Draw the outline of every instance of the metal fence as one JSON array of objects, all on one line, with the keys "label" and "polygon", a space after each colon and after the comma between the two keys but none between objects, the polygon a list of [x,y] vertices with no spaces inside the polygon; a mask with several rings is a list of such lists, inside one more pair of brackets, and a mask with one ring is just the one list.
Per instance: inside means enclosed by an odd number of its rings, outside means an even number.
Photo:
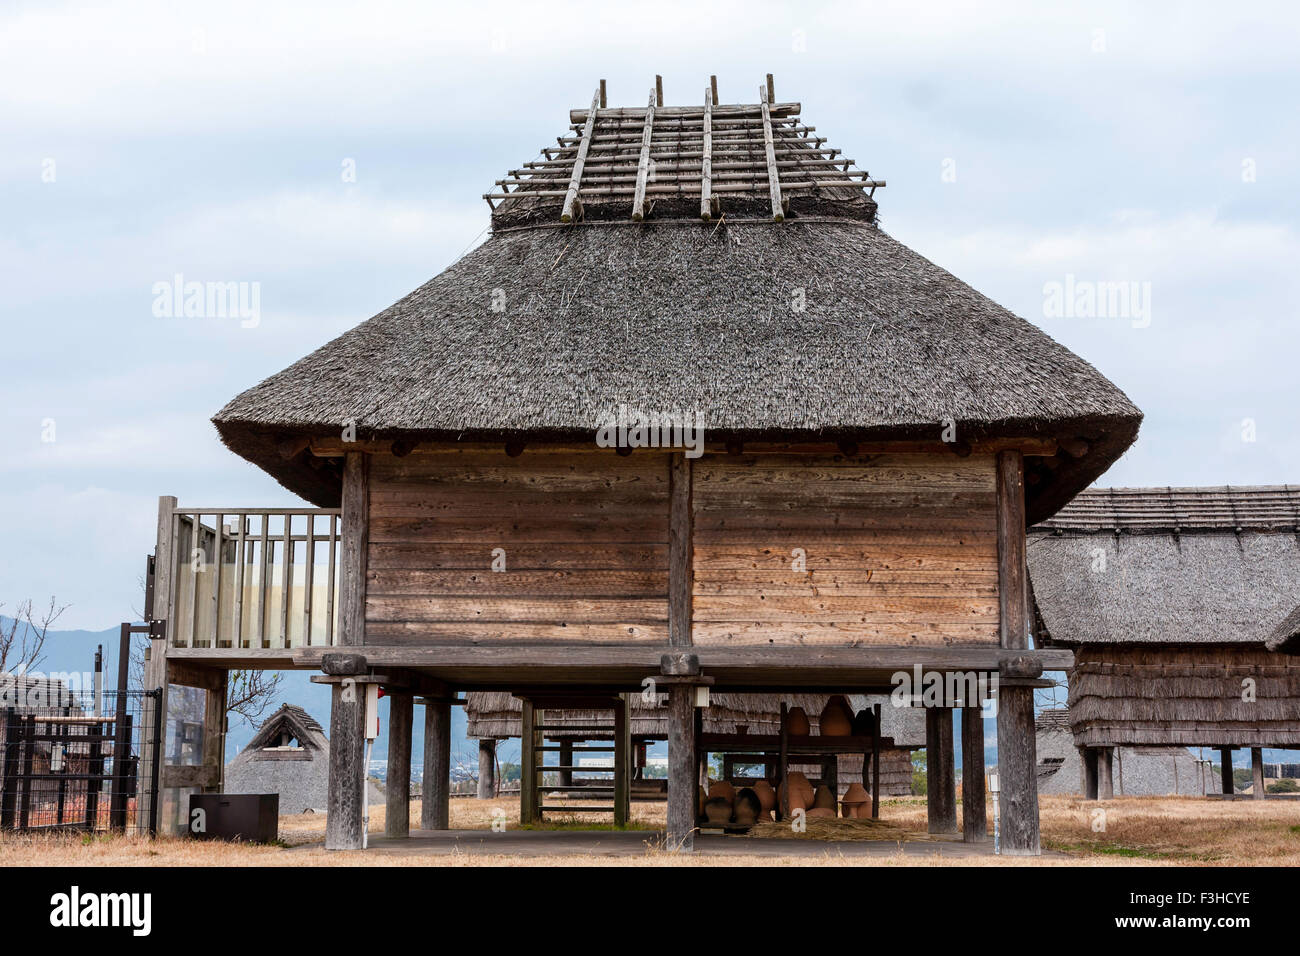
[{"label": "metal fence", "polygon": [[[54,699],[31,699],[0,707],[0,829],[42,831],[69,829],[92,831],[107,830],[145,834],[156,834],[157,799],[141,799],[158,791],[158,760],[142,761],[147,747],[157,756],[162,726],[158,691],[107,691],[98,702],[95,695],[46,687],[45,692]],[[152,780],[140,779],[141,766],[152,766]]]}]

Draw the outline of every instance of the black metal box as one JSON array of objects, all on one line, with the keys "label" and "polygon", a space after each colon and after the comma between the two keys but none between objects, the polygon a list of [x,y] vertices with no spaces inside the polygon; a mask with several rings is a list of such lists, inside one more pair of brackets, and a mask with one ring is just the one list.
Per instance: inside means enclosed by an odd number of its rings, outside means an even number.
[{"label": "black metal box", "polygon": [[192,794],[189,799],[189,811],[187,815],[187,825],[191,837],[203,839],[239,840],[263,843],[274,842],[278,837],[278,816],[279,794]]}]

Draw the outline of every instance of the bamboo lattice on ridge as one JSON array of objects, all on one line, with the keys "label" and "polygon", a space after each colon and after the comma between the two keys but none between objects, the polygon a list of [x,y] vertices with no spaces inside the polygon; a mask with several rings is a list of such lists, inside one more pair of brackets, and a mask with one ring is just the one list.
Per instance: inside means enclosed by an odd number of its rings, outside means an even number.
[{"label": "bamboo lattice on ridge", "polygon": [[628,217],[637,222],[650,215],[656,200],[696,200],[700,218],[706,221],[726,211],[727,200],[770,201],[772,220],[783,221],[793,196],[848,202],[869,200],[884,182],[872,178],[800,120],[799,102],[776,102],[770,73],[755,104],[718,104],[714,76],[701,106],[663,106],[662,81],[658,76],[645,107],[605,107],[605,80],[601,80],[589,108],[571,110],[569,134],[557,138],[557,146],[543,150],[543,157],[509,171],[485,197],[495,214],[516,209],[523,202],[538,209],[557,205],[559,222],[570,223],[583,219],[585,204],[625,205]]}]

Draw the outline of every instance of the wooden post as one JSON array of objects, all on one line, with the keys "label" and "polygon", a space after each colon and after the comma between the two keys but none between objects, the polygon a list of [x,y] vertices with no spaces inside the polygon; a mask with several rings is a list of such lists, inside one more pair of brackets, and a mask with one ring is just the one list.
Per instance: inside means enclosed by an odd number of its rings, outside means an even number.
[{"label": "wooden post", "polygon": [[935,834],[957,833],[955,797],[955,757],[953,743],[953,730],[952,709],[944,707],[928,707],[926,711],[927,782],[927,806],[928,832]]},{"label": "wooden post", "polygon": [[538,784],[539,780],[538,755],[537,751],[539,732],[536,728],[540,714],[536,709],[530,699],[524,698],[521,703],[521,736],[520,821],[522,825],[531,825],[540,821]]},{"label": "wooden post", "polygon": [[667,846],[670,851],[692,851],[696,816],[697,791],[694,731],[695,701],[695,688],[688,684],[674,683],[669,686],[669,763],[667,825]]},{"label": "wooden post", "polygon": [[[152,599],[151,606],[145,610],[152,622],[159,622],[164,635],[161,639],[150,638],[144,666],[143,690],[157,690],[161,698],[159,711],[165,722],[168,711],[167,655],[170,638],[171,599],[172,581],[175,561],[174,518],[177,500],[174,496],[160,496],[157,517]],[[137,818],[147,820],[155,817],[156,805],[162,801],[162,793],[151,788],[143,788],[137,800]],[[165,764],[165,755],[160,747],[156,755],[152,746],[143,748],[140,763],[141,780],[152,780],[155,776],[155,761]],[[146,707],[142,719],[141,740],[166,739],[165,726],[160,734],[155,732],[153,713]]]},{"label": "wooden post", "polygon": [[[1036,778],[1037,768],[1032,677],[1041,676],[1041,666],[1020,657],[1002,664],[998,692],[997,726],[1002,825],[1001,852],[1007,855],[1040,855],[1040,826]],[[998,453],[996,466],[997,528],[998,540],[1000,635],[1003,648],[1023,649],[1028,647],[1028,617],[1023,454],[1018,450],[1006,450]]]},{"label": "wooden post", "polygon": [[[559,742],[559,762],[562,768],[566,768],[573,766],[573,740],[566,739]],[[563,787],[571,787],[573,783],[573,773],[568,768],[559,770],[559,785]]]},{"label": "wooden post", "polygon": [[962,792],[963,820],[962,833],[964,842],[981,842],[987,839],[987,823],[984,766],[984,736],[982,707],[977,706],[962,707],[962,739],[963,759]]},{"label": "wooden post", "polygon": [[1221,784],[1222,792],[1226,797],[1235,794],[1235,786],[1233,775],[1232,755],[1233,747],[1220,747],[1221,767]]},{"label": "wooden post", "polygon": [[620,827],[626,826],[630,818],[631,763],[630,706],[628,695],[624,694],[617,703],[614,718],[614,810],[614,825]]},{"label": "wooden post", "polygon": [[1092,800],[1098,799],[1098,761],[1096,748],[1088,747],[1079,748],[1081,758],[1083,774],[1083,788],[1085,799]]},{"label": "wooden post", "polygon": [[327,799],[326,850],[361,850],[363,843],[363,819],[366,795],[366,770],[363,766],[364,755],[363,722],[365,703],[364,685],[333,683],[331,687],[330,756]]},{"label": "wooden post", "polygon": [[423,791],[421,813],[421,828],[428,830],[445,830],[449,827],[450,758],[450,737],[451,723],[450,704],[446,699],[425,698],[424,767]]},{"label": "wooden post", "polygon": [[879,819],[881,798],[880,785],[882,705],[878,703],[873,707],[872,748],[872,778],[870,790],[872,798],[872,819]]},{"label": "wooden post", "polygon": [[1266,798],[1266,788],[1264,780],[1264,767],[1262,749],[1263,748],[1255,747],[1251,749],[1252,771],[1252,796],[1259,801]]},{"label": "wooden post", "polygon": [[414,699],[411,693],[395,691],[389,694],[388,763],[386,794],[386,814],[385,835],[391,837],[406,838],[409,834],[411,761]]},{"label": "wooden post", "polygon": [[1114,800],[1113,771],[1113,748],[1105,747],[1098,750],[1097,754],[1098,800]]},{"label": "wooden post", "polygon": [[342,546],[341,551],[339,609],[339,632],[335,643],[343,645],[363,645],[365,641],[365,621],[369,494],[368,483],[369,456],[358,452],[348,452],[345,457],[342,496]]},{"label": "wooden post", "polygon": [[477,784],[477,799],[484,800],[495,798],[495,775],[496,741],[491,738],[481,738],[479,742],[479,772]]}]

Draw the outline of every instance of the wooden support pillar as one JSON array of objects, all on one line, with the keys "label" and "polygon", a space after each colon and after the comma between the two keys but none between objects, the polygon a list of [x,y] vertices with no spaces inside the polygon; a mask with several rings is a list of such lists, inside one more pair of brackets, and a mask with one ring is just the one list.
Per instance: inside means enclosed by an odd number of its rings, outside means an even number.
[{"label": "wooden support pillar", "polygon": [[409,833],[411,761],[414,700],[411,693],[397,691],[389,693],[388,759],[385,836],[405,838]]},{"label": "wooden support pillar", "polygon": [[1097,749],[1098,800],[1112,800],[1114,796],[1113,771],[1113,758],[1114,748],[1106,747]]},{"label": "wooden support pillar", "polygon": [[[573,766],[573,741],[567,739],[559,742],[559,764],[565,768]],[[573,783],[573,772],[568,769],[560,769],[559,774],[559,785],[565,787],[571,787]]]},{"label": "wooden support pillar", "polygon": [[479,740],[479,769],[477,785],[477,799],[483,800],[495,798],[495,774],[496,740],[491,738],[484,738]]},{"label": "wooden support pillar", "polygon": [[669,757],[667,823],[667,846],[670,851],[693,851],[698,784],[694,734],[695,710],[695,688],[688,684],[673,683],[668,688],[669,722]]},{"label": "wooden support pillar", "polygon": [[362,684],[345,684],[331,683],[331,709],[329,742],[330,756],[327,797],[326,850],[354,850],[362,848],[367,774],[363,762],[364,758],[363,721],[365,705],[365,690]]},{"label": "wooden support pillar", "polygon": [[1233,747],[1220,747],[1221,767],[1221,785],[1222,793],[1226,796],[1234,795],[1235,790],[1232,761]]},{"label": "wooden support pillar", "polygon": [[422,791],[421,828],[428,830],[445,830],[449,828],[450,761],[450,737],[451,723],[450,704],[446,699],[424,698],[423,702],[425,710],[424,747],[424,774]]},{"label": "wooden support pillar", "polygon": [[1098,761],[1096,748],[1080,747],[1079,750],[1081,759],[1083,775],[1083,790],[1085,798],[1089,800],[1098,800]]},{"label": "wooden support pillar", "polygon": [[[1034,679],[1041,677],[1041,665],[1029,658],[1014,658],[1002,663],[999,677],[997,717],[1001,824],[1001,853],[1008,855],[1040,855],[1040,825],[1037,792],[1036,732],[1034,718]],[[1028,598],[1023,454],[1018,450],[999,451],[996,461],[996,478],[1000,641],[1005,649],[1028,648]]]},{"label": "wooden support pillar", "polygon": [[626,826],[630,818],[631,764],[630,707],[628,695],[623,694],[616,706],[614,717],[614,824],[618,827]]},{"label": "wooden support pillar", "polygon": [[521,703],[521,734],[520,823],[526,826],[540,822],[541,817],[539,793],[540,773],[537,748],[541,743],[541,732],[536,728],[541,721],[542,712],[538,710],[530,699],[524,698]]},{"label": "wooden support pillar", "polygon": [[962,792],[963,818],[962,834],[964,842],[981,842],[987,838],[987,823],[984,766],[984,733],[982,708],[977,706],[962,707],[962,738],[963,760]]},{"label": "wooden support pillar", "polygon": [[1262,748],[1256,747],[1251,749],[1252,773],[1252,795],[1254,799],[1261,800],[1266,798],[1266,787],[1264,777],[1264,766]]},{"label": "wooden support pillar", "polygon": [[949,834],[957,832],[955,787],[955,756],[954,752],[952,710],[944,707],[926,708],[927,785],[927,804],[928,832],[935,834]]}]

